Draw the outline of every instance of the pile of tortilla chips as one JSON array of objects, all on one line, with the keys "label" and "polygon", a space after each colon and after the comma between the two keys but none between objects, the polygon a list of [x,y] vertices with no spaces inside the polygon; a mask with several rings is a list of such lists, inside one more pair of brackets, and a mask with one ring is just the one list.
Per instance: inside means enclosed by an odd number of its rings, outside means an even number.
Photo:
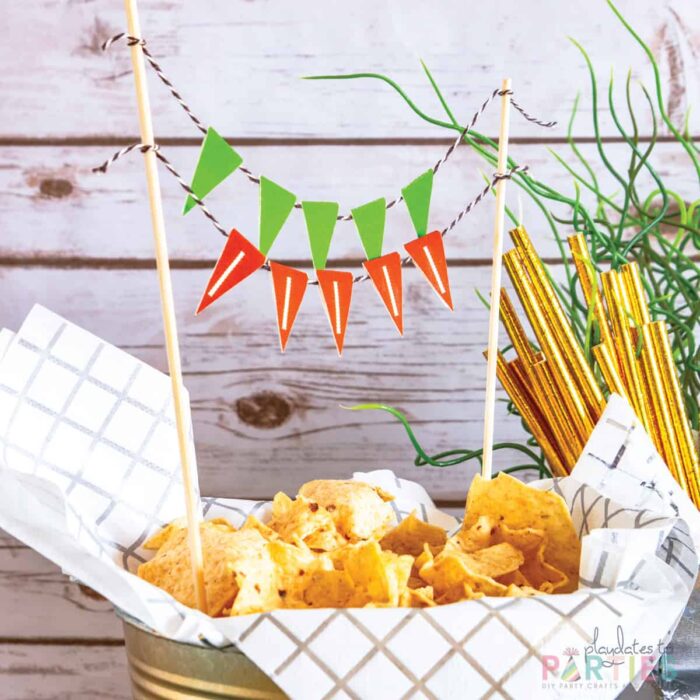
[{"label": "pile of tortilla chips", "polygon": [[[442,528],[421,521],[414,513],[397,525],[390,494],[362,482],[322,480],[305,483],[294,500],[279,492],[273,500],[271,517],[266,524],[251,515],[239,530],[222,518],[201,524],[208,609],[211,616],[241,615],[285,608],[365,607],[427,607],[487,596],[523,596],[569,592],[577,588],[580,546],[568,509],[559,495],[534,489],[503,473],[489,482],[476,476],[468,495],[466,514],[462,529],[450,538]],[[152,559],[139,567],[138,576],[164,589],[185,605],[195,607],[185,524],[176,520],[151,538],[144,546],[158,551]]]}]

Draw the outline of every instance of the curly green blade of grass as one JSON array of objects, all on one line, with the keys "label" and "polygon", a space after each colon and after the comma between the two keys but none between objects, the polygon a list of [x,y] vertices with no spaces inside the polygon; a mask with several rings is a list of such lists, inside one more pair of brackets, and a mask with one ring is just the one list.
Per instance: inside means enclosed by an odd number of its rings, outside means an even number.
[{"label": "curly green blade of grass", "polygon": [[[396,408],[382,404],[368,403],[344,408],[351,411],[372,410],[384,411],[395,417],[402,425],[408,437],[416,452],[416,457],[414,463],[417,467],[429,466],[441,468],[448,467],[475,460],[481,465],[482,449],[474,450],[458,449],[446,451],[431,456],[423,448],[417,438],[406,416]],[[502,442],[494,445],[494,450],[511,450],[525,455],[532,463],[521,464],[501,470],[506,473],[513,473],[528,470],[536,470],[541,478],[551,478],[551,474],[543,459],[542,455],[524,445],[511,442]]]}]

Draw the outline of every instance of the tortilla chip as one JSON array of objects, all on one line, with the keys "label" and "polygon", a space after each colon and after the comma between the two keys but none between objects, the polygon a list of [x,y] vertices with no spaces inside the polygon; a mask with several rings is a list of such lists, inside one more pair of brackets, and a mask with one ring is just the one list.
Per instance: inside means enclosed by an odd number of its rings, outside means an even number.
[{"label": "tortilla chip", "polygon": [[480,516],[475,524],[467,530],[463,530],[450,540],[446,549],[460,545],[462,550],[468,549],[478,558],[483,556],[484,549],[474,551],[473,546],[490,541],[492,547],[504,543],[521,552],[521,564],[518,569],[500,573],[489,573],[501,584],[507,585],[527,586],[549,592],[563,587],[568,580],[564,574],[544,561],[542,553],[546,537],[544,531],[533,528],[512,529],[502,522],[498,524],[489,516]]},{"label": "tortilla chip", "polygon": [[412,556],[408,555],[400,555],[390,552],[382,552],[382,556],[391,584],[391,597],[393,605],[398,605],[398,601],[400,597],[408,588],[408,583],[411,573],[414,560]]},{"label": "tortilla chip", "polygon": [[439,555],[437,559],[428,559],[421,567],[419,571],[420,577],[434,588],[435,592],[441,594],[453,587],[462,584],[467,578],[469,574],[464,563],[456,553],[448,553],[444,552]]},{"label": "tortilla chip", "polygon": [[500,583],[507,586],[511,585],[532,587],[529,580],[525,577],[520,569],[495,578]]},{"label": "tortilla chip", "polygon": [[546,539],[544,550],[544,560],[564,573],[568,579],[567,583],[558,589],[562,592],[570,592],[577,589],[581,545],[565,502],[558,494],[533,488],[506,474],[500,473],[494,478],[487,481],[476,475],[469,490],[464,526],[469,529],[481,516],[487,515],[512,529],[531,528],[544,531]]},{"label": "tortilla chip", "polygon": [[240,530],[254,529],[258,531],[266,540],[271,541],[279,539],[279,535],[267,525],[263,523],[253,515],[249,515]]},{"label": "tortilla chip", "polygon": [[451,539],[466,553],[470,553],[488,547],[493,543],[493,535],[498,522],[495,519],[485,515],[478,517],[474,523],[468,528],[464,527]]},{"label": "tortilla chip", "polygon": [[[205,587],[209,614],[214,617],[231,604],[238,592],[239,586],[233,573],[229,568],[229,561],[239,559],[247,560],[262,550],[266,542],[259,533],[253,530],[237,531],[225,528],[222,524],[204,522],[200,527],[204,564]],[[180,602],[190,607],[196,607],[196,603],[190,562],[187,529],[174,528],[151,560],[139,566],[138,575],[169,593]]]},{"label": "tortilla chip", "polygon": [[505,595],[509,597],[532,597],[543,594],[541,592],[533,588],[526,586],[519,586],[512,584],[508,586],[507,591]]},{"label": "tortilla chip", "polygon": [[468,554],[461,554],[470,571],[480,575],[495,578],[518,570],[525,560],[522,552],[511,545],[505,542]]},{"label": "tortilla chip", "polygon": [[495,537],[498,542],[506,542],[510,544],[523,552],[531,552],[537,550],[546,541],[546,535],[544,530],[529,527],[518,529],[511,528],[505,523],[501,523],[496,530]]},{"label": "tortilla chip", "polygon": [[414,568],[419,572],[422,567],[427,564],[433,562],[435,555],[432,551],[429,545],[426,543],[421,554],[415,559],[414,564]]},{"label": "tortilla chip", "polygon": [[434,592],[431,586],[423,586],[419,588],[407,588],[401,595],[399,603],[400,607],[409,607],[420,608],[433,607],[437,605],[434,599]]},{"label": "tortilla chip", "polygon": [[569,580],[565,573],[545,561],[545,543],[543,542],[538,548],[529,552],[520,570],[527,579],[532,587],[546,593],[552,593],[558,590],[563,591],[569,588]]},{"label": "tortilla chip", "polygon": [[209,526],[216,527],[216,528],[225,532],[233,532],[237,530],[226,518],[222,517],[218,517],[207,521],[206,522]]},{"label": "tortilla chip", "polygon": [[171,536],[178,531],[186,529],[187,525],[187,521],[185,517],[181,517],[164,526],[163,528],[153,535],[142,545],[144,549],[153,550],[159,550]]},{"label": "tortilla chip", "polygon": [[445,591],[436,601],[437,605],[442,605],[454,603],[464,600],[478,599],[484,597],[485,593],[475,591],[473,587],[468,583],[461,583]]},{"label": "tortilla chip", "polygon": [[274,574],[274,568],[270,562],[263,562],[259,566],[242,569],[235,573],[235,579],[239,590],[229,612],[231,616],[259,613],[277,609],[284,606],[283,601],[275,585]]},{"label": "tortilla chip", "polygon": [[372,486],[373,489],[382,500],[387,503],[396,500],[394,495],[378,486]]},{"label": "tortilla chip", "polygon": [[289,543],[302,542],[312,549],[322,551],[330,551],[345,543],[344,537],[337,531],[333,517],[327,510],[314,501],[299,495],[294,501],[284,494],[280,492],[273,498],[272,517],[268,524],[269,528],[277,533],[281,539]]},{"label": "tortilla chip", "polygon": [[[165,526],[151,537],[142,545],[144,549],[153,550],[157,550],[161,548],[172,535],[187,528],[187,520],[184,516],[173,521]],[[236,529],[226,518],[216,518],[203,522],[201,525],[208,528],[216,528],[228,532],[232,532]]]},{"label": "tortilla chip", "polygon": [[319,565],[320,556],[311,551],[308,547],[298,547],[278,540],[269,542],[267,548],[275,568],[275,577],[277,592],[282,601],[283,607],[296,607],[303,602],[303,594],[312,573]]},{"label": "tortilla chip", "polygon": [[302,596],[302,600],[307,607],[320,608],[326,608],[349,607],[350,601],[354,594],[354,588],[352,580],[345,571],[333,569],[318,569],[310,574],[307,584]]},{"label": "tortilla chip", "polygon": [[379,488],[361,482],[334,480],[316,480],[304,484],[299,491],[299,495],[316,503],[329,512],[333,519],[337,530],[351,542],[356,542],[373,538],[380,538],[396,521],[393,509],[388,501],[394,498]]},{"label": "tortilla chip", "polygon": [[466,559],[467,555],[451,552],[443,552],[432,561],[420,568],[420,575],[428,584],[432,585],[436,593],[442,596],[455,589],[459,589],[459,596],[455,599],[462,599],[465,595],[463,589],[464,584],[468,585],[473,593],[481,593],[486,595],[501,596],[505,594],[506,586],[499,583],[493,578],[479,573],[470,568],[470,562]]},{"label": "tortilla chip", "polygon": [[413,562],[413,557],[382,550],[375,540],[346,547],[334,554],[336,568],[340,566],[348,575],[353,583],[355,591],[352,601],[354,607],[372,604],[397,606],[401,595],[407,588]]},{"label": "tortilla chip", "polygon": [[278,543],[268,542],[257,529],[247,529],[234,533],[247,540],[241,542],[237,550],[231,553],[228,564],[229,571],[233,574],[238,591],[232,604],[230,614],[237,615],[256,613],[283,607],[283,601],[278,583],[277,568],[271,553],[271,547]]},{"label": "tortilla chip", "polygon": [[425,542],[432,547],[443,547],[447,540],[446,532],[443,528],[426,523],[418,518],[414,511],[397,526],[388,532],[380,541],[381,548],[399,554],[407,554],[415,557],[422,553]]}]

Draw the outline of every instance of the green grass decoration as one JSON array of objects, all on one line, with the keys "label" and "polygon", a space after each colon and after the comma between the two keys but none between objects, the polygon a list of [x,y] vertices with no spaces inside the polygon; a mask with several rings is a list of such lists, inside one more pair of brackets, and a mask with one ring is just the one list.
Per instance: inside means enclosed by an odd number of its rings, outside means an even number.
[{"label": "green grass decoration", "polygon": [[[386,405],[371,403],[342,408],[353,411],[360,410],[378,410],[386,412],[395,417],[403,426],[411,443],[417,454],[413,464],[419,467],[428,465],[441,468],[453,466],[475,458],[481,465],[482,448],[475,450],[457,449],[444,452],[431,456],[425,452],[415,435],[406,417],[401,411]],[[533,469],[537,469],[541,478],[551,478],[552,475],[547,466],[541,453],[524,445],[508,442],[498,443],[498,449],[508,449],[525,455],[532,462],[507,468],[501,471],[509,473]]]},{"label": "green grass decoration", "polygon": [[352,215],[367,257],[369,260],[381,257],[386,218],[386,198],[380,198],[351,210]]},{"label": "green grass decoration", "polygon": [[[527,173],[517,173],[512,181],[535,203],[558,247],[564,269],[564,281],[554,286],[592,366],[591,347],[599,342],[599,329],[589,314],[565,240],[574,230],[585,234],[596,270],[617,269],[629,259],[638,261],[653,320],[665,320],[669,328],[672,347],[691,424],[696,431],[700,426],[700,351],[697,344],[700,321],[700,196],[689,202],[669,187],[653,165],[660,123],[670,132],[672,143],[681,148],[700,183],[700,150],[684,125],[673,123],[665,109],[659,68],[650,49],[610,0],[610,8],[650,61],[654,84],[653,91],[633,82],[629,73],[620,90],[611,75],[604,97],[615,127],[628,153],[625,168],[615,167],[600,133],[599,114],[601,107],[599,85],[593,63],[583,47],[572,39],[573,46],[583,55],[589,77],[595,159],[586,158],[572,133],[581,98],[576,96],[567,132],[567,153],[549,152],[571,177],[570,188],[563,192]],[[364,73],[336,76],[319,76],[314,79],[376,79],[391,87],[421,120],[457,133],[461,129],[435,79],[423,65],[429,81],[448,120],[422,111],[397,82],[382,74]],[[410,432],[409,436],[418,454],[416,463],[446,466],[479,458],[479,451],[454,450],[429,459]],[[497,143],[474,130],[463,139],[490,167],[496,167]],[[642,142],[638,130],[639,109],[635,105],[635,96],[641,97],[652,124],[652,137]],[[604,190],[595,172],[607,171],[616,181],[616,192]],[[367,405],[362,407],[388,411],[402,422],[407,430],[410,426],[400,412],[385,406]],[[541,471],[541,452],[537,460],[530,454],[531,468]],[[538,452],[535,440],[529,435],[526,450]],[[593,203],[583,204],[580,193],[585,192]],[[505,450],[511,444],[502,443],[494,447]],[[518,415],[510,402],[507,410]],[[512,213],[508,212],[513,224],[518,223]],[[509,168],[518,165],[510,157]]]},{"label": "green grass decoration", "polygon": [[314,268],[318,270],[325,269],[339,209],[339,204],[331,202],[302,202],[302,208],[306,223]]}]

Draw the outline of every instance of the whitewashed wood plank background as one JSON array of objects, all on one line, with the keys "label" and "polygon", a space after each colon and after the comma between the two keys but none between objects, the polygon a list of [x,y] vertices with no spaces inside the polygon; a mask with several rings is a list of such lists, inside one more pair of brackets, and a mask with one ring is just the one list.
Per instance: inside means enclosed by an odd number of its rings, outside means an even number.
[{"label": "whitewashed wood plank background", "polygon": [[[392,195],[442,153],[452,134],[420,121],[387,86],[377,82],[318,82],[298,80],[306,74],[381,70],[397,80],[427,113],[443,117],[418,62],[424,58],[463,122],[506,73],[512,76],[520,102],[533,113],[562,124],[547,132],[513,116],[513,155],[543,180],[572,193],[571,181],[547,149],[566,154],[565,127],[577,91],[583,95],[575,132],[584,142],[593,140],[588,79],[581,56],[566,38],[570,34],[587,48],[604,83],[613,67],[619,95],[627,70],[649,83],[649,62],[602,1],[585,5],[544,0],[528,5],[512,0],[467,9],[457,0],[432,5],[414,0],[375,3],[370,0],[283,3],[269,0],[142,0],[143,28],[151,48],[197,113],[238,145],[250,167],[280,181],[306,199],[337,198],[345,209],[379,195]],[[407,270],[406,338],[397,339],[370,286],[357,288],[345,358],[337,360],[315,290],[309,294],[286,356],[277,353],[269,282],[262,272],[199,319],[191,314],[222,242],[198,212],[180,218],[181,191],[165,174],[163,184],[187,384],[192,396],[203,492],[267,498],[278,488],[292,490],[304,479],[385,465],[423,482],[440,502],[457,508],[471,470],[416,470],[402,429],[382,416],[346,413],[338,405],[376,399],[406,410],[428,449],[479,445],[483,366],[481,355],[486,316],[473,291],[487,288],[491,203],[483,204],[447,241],[457,308],[454,316],[442,310],[415,271]],[[105,177],[89,172],[116,148],[137,140],[129,58],[119,44],[104,55],[99,43],[123,28],[120,3],[97,0],[33,0],[6,7],[4,39],[0,44],[0,325],[16,327],[34,302],[41,302],[160,368],[165,369],[143,175],[138,156],[122,161]],[[106,603],[86,596],[53,566],[10,537],[0,538],[0,696],[11,698],[128,698],[120,625]],[[623,0],[618,4],[659,58],[669,112],[677,124],[698,100],[699,8],[695,0]],[[182,173],[190,173],[197,155],[198,134],[158,82],[151,82],[157,137]],[[436,181],[431,223],[440,228],[480,187],[484,164],[462,149]],[[218,189],[210,203],[220,220],[255,237],[258,193],[240,177]],[[684,155],[668,142],[655,151],[654,165],[685,197],[698,198]],[[293,220],[274,248],[275,258],[291,261],[309,260],[303,229]],[[331,255],[338,266],[357,269],[362,255],[351,223],[335,238]],[[525,219],[544,256],[555,260],[558,251],[537,210],[524,201]],[[622,164],[625,154],[603,103],[601,129],[613,160]],[[398,247],[410,225],[400,209],[389,218],[387,246]],[[520,438],[518,422],[505,418],[498,423],[499,439]],[[495,134],[497,109],[488,111],[479,127]],[[639,120],[643,136],[651,134],[648,118]],[[696,132],[700,119],[696,108],[689,123]]]},{"label": "whitewashed wood plank background", "polygon": [[[436,5],[415,0],[392,0],[388,2],[327,0],[321,6],[312,0],[294,2],[210,0],[203,2],[162,1],[142,3],[142,27],[154,53],[166,60],[168,72],[201,117],[227,136],[260,139],[445,137],[421,123],[381,84],[319,83],[299,80],[304,75],[376,71],[387,73],[401,83],[422,107],[440,116],[440,108],[419,66],[420,57],[431,67],[459,116],[468,116],[505,73],[511,75],[525,105],[535,105],[550,117],[566,121],[577,90],[587,87],[582,58],[566,37],[573,36],[595,56],[601,78],[606,81],[612,66],[621,82],[630,67],[636,75],[649,77],[649,66],[642,52],[616,21],[604,2],[564,3],[542,0],[525,8],[513,0],[477,7],[450,1]],[[21,70],[5,70],[0,77],[0,90],[13,98],[0,105],[0,122],[8,135],[25,138],[100,138],[137,133],[128,54],[115,48],[105,57],[98,48],[105,37],[123,30],[121,3],[33,0],[12,11],[0,55],[3,66],[22,65]],[[689,104],[698,103],[692,58],[698,31],[691,19],[697,11],[695,0],[675,0],[668,4],[641,0],[622,0],[618,5],[658,53],[668,76],[666,91],[676,117],[681,116]],[[160,136],[196,136],[184,116],[174,109],[164,88],[153,89],[153,104]],[[514,121],[513,136],[532,137],[532,127]],[[609,136],[615,131],[607,118],[604,127]],[[584,136],[590,133],[582,120],[579,130]],[[497,115],[491,115],[490,124],[495,128]]]},{"label": "whitewashed wood plank background", "polygon": [[[152,241],[135,222],[148,221],[148,204],[143,195],[143,167],[138,153],[119,161],[105,176],[90,171],[114,151],[114,147],[32,147],[0,146],[0,219],[3,223],[0,258],[17,263],[83,260],[152,260]],[[401,187],[433,164],[446,149],[442,146],[272,146],[246,147],[244,151],[263,173],[295,190],[300,198],[315,201],[336,197],[344,211],[384,194],[388,198],[398,195]],[[184,196],[179,184],[164,172],[162,183],[171,257],[178,262],[205,261],[210,269],[222,248],[222,238],[198,210],[180,217]],[[482,174],[493,172],[466,149],[460,149],[436,176],[430,219],[433,228],[444,228],[483,187]],[[240,173],[214,191],[206,202],[225,227],[235,227],[256,242],[258,227],[258,189]],[[445,238],[449,259],[486,263],[490,257],[493,207],[486,199],[465,222]],[[514,145],[511,155],[530,167],[534,176],[574,197],[570,177],[544,145]],[[671,178],[682,195],[694,198],[698,181],[687,166],[687,155],[674,144],[662,143],[656,147],[653,163],[661,176]],[[277,260],[308,261],[309,255],[302,215],[292,216],[270,253]],[[527,197],[523,201],[524,219],[543,257],[558,258],[558,248],[540,210]],[[353,222],[340,222],[333,240],[330,258],[359,267],[362,251]],[[387,220],[385,250],[400,249],[413,229],[404,206],[394,208]],[[187,177],[192,172],[199,150],[195,146],[168,148],[168,156]],[[607,145],[611,161],[624,172],[629,152],[624,144]],[[608,193],[617,188],[609,173],[601,173],[601,184]],[[581,152],[595,163],[595,144],[582,145]],[[640,187],[653,188],[647,173],[639,176]],[[555,145],[556,152],[568,156],[568,146]],[[513,207],[517,209],[517,197],[512,192]],[[582,201],[589,199],[588,192],[582,192]],[[202,286],[208,274],[201,272]],[[546,135],[538,128],[540,139]]]}]

